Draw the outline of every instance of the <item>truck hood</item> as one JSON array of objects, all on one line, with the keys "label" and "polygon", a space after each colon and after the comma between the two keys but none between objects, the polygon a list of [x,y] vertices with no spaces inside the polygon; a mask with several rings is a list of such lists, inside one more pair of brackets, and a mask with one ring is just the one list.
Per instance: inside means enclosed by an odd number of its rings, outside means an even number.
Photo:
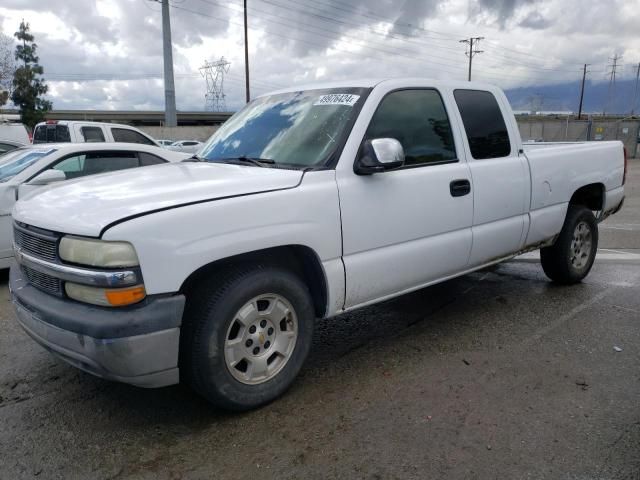
[{"label": "truck hood", "polygon": [[166,164],[103,174],[50,186],[24,198],[16,203],[13,213],[14,220],[52,231],[98,237],[104,228],[117,221],[161,209],[175,207],[196,202],[211,201],[235,196],[253,194],[296,187],[300,183],[303,172],[296,170],[290,170],[226,164],[186,162],[188,163]]}]

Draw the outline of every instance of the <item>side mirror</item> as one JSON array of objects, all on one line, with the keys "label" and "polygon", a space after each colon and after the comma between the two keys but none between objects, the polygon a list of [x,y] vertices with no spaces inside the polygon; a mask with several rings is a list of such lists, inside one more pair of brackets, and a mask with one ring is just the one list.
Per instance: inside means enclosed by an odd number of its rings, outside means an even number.
[{"label": "side mirror", "polygon": [[49,169],[42,172],[27,183],[30,185],[39,185],[37,186],[46,185],[56,182],[66,180],[66,176],[65,173],[59,170]]},{"label": "side mirror", "polygon": [[405,158],[403,148],[398,140],[391,138],[379,138],[365,141],[362,147],[360,156],[354,166],[354,172],[359,175],[368,175],[398,168],[404,165]]}]

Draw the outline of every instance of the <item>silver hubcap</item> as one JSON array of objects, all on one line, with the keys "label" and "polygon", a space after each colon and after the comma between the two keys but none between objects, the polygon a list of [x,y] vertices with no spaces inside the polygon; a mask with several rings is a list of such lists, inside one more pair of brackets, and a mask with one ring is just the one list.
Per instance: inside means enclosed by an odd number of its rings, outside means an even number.
[{"label": "silver hubcap", "polygon": [[225,338],[224,355],[226,365],[232,375],[239,381],[246,384],[257,384],[265,382],[276,376],[286,364],[293,352],[297,340],[298,328],[297,316],[291,304],[282,296],[275,294],[264,294],[250,300],[238,311],[230,325]]},{"label": "silver hubcap", "polygon": [[580,269],[586,266],[590,258],[592,245],[592,232],[588,225],[584,222],[580,222],[575,228],[570,250],[571,262],[574,267]]}]

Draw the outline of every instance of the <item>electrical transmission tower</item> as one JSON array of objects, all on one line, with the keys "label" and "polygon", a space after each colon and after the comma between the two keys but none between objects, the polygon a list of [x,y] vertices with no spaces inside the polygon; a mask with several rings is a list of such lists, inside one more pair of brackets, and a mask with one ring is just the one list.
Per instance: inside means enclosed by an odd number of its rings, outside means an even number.
[{"label": "electrical transmission tower", "polygon": [[226,105],[224,89],[224,74],[229,71],[230,63],[222,56],[220,60],[213,62],[205,61],[204,65],[199,69],[201,74],[206,81],[205,110],[210,111],[226,111]]},{"label": "electrical transmission tower", "polygon": [[484,39],[484,37],[472,37],[468,39],[460,40],[460,43],[465,43],[469,45],[469,48],[467,52],[464,53],[469,57],[468,72],[468,81],[471,81],[472,63],[473,57],[477,54],[483,53],[483,51],[477,49],[480,41]]},{"label": "electrical transmission tower", "polygon": [[612,100],[615,96],[615,92],[617,69],[621,67],[620,62],[622,60],[622,56],[615,54],[614,53],[614,57],[609,59],[613,62],[608,65],[610,78],[609,83],[607,101],[605,109],[603,109],[603,116],[605,115],[606,111],[611,105]]}]

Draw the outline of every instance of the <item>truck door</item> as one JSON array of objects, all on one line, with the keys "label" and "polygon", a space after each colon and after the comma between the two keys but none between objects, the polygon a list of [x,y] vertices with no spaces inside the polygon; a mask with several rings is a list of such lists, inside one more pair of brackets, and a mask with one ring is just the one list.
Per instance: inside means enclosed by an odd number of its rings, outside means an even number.
[{"label": "truck door", "polygon": [[454,91],[454,97],[458,107],[466,135],[468,161],[474,186],[473,199],[474,203],[473,224],[473,245],[469,265],[474,266],[486,263],[494,259],[508,255],[521,249],[528,224],[528,204],[530,193],[530,179],[526,158],[519,154],[518,132],[513,130],[513,122],[506,122],[498,101],[491,91],[459,89]]},{"label": "truck door", "polygon": [[405,154],[405,166],[400,169],[362,176],[356,175],[350,165],[336,171],[340,198],[343,234],[343,258],[346,274],[346,308],[414,289],[462,270],[466,267],[471,248],[471,229],[473,206],[471,178],[467,164],[458,158],[455,137],[441,94],[435,88],[392,90],[382,98],[370,121],[362,141],[375,138],[394,138],[402,144]]}]

